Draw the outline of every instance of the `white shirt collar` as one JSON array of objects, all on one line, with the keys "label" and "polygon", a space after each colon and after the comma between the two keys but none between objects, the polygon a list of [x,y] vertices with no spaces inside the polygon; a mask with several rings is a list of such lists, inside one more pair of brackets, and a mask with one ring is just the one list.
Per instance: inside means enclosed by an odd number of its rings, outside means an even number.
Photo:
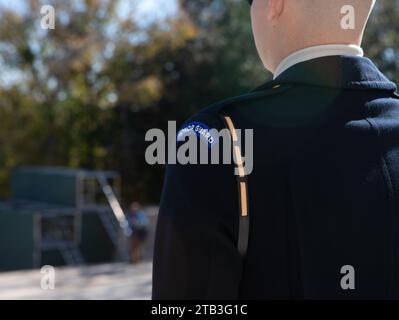
[{"label": "white shirt collar", "polygon": [[331,56],[337,56],[341,55],[352,56],[364,56],[363,50],[360,46],[354,45],[343,45],[337,44],[335,45],[323,45],[306,48],[293,53],[283,60],[277,68],[274,74],[274,79],[278,77],[282,73],[288,69],[296,64],[306,61],[322,57]]}]

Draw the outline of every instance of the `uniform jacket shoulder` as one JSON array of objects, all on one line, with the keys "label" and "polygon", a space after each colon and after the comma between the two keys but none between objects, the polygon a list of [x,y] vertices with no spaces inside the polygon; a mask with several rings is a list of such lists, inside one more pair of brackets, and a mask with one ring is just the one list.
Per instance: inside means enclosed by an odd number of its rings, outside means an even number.
[{"label": "uniform jacket shoulder", "polygon": [[225,114],[229,114],[229,111],[236,106],[240,106],[240,107],[252,104],[258,100],[262,99],[262,102],[266,97],[271,97],[289,90],[291,86],[287,85],[283,85],[277,84],[272,81],[258,88],[251,92],[241,95],[228,98],[217,102],[210,105],[203,109],[199,112],[188,119],[185,123],[185,125],[194,122],[204,122],[216,129],[223,126],[221,120],[221,116]]}]

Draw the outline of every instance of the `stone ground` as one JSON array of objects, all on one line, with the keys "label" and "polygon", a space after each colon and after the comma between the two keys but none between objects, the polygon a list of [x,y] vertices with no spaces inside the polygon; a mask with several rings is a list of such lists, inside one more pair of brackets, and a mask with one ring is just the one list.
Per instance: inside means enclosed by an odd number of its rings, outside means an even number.
[{"label": "stone ground", "polygon": [[127,300],[134,299],[150,299],[151,295],[152,262],[144,262],[136,265],[121,263],[105,264],[101,265],[78,267],[61,267],[55,269],[55,286],[54,290],[45,290],[41,289],[41,281],[42,275],[39,270],[35,270],[11,272],[0,273],[0,300],[11,299],[57,300],[62,299],[82,300],[93,299],[97,300],[120,299]]}]

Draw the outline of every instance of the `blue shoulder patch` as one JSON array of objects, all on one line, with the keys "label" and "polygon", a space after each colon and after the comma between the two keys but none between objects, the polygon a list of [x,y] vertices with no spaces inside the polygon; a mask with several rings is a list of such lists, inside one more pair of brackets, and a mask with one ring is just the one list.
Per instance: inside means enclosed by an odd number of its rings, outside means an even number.
[{"label": "blue shoulder patch", "polygon": [[181,129],[179,131],[177,134],[177,141],[184,141],[185,137],[194,134],[201,139],[207,143],[209,148],[213,147],[214,145],[218,143],[218,138],[217,131],[212,129],[204,123],[194,121],[196,122],[191,122],[187,124]]}]

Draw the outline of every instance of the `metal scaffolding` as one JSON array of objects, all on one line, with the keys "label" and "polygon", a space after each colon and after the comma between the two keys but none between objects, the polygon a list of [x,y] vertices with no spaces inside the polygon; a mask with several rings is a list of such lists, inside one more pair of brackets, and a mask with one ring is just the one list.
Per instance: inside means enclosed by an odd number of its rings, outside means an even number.
[{"label": "metal scaffolding", "polygon": [[[101,171],[75,170],[64,168],[22,168],[22,173],[17,174],[14,184],[17,190],[12,201],[6,204],[11,209],[33,212],[34,216],[33,223],[33,240],[34,244],[33,261],[34,267],[39,267],[42,263],[42,255],[47,251],[54,250],[59,251],[66,265],[80,265],[85,263],[85,258],[79,248],[82,234],[82,216],[88,213],[96,213],[108,236],[116,250],[119,260],[125,261],[129,259],[128,249],[129,245],[127,240],[131,233],[130,227],[120,204],[120,178],[118,173],[109,171]],[[68,205],[56,203],[66,200],[58,201],[58,195],[48,188],[57,187],[57,178],[61,186],[63,177],[67,177],[70,181],[74,181],[75,185],[68,182],[69,187],[61,188],[57,192],[74,192],[74,195],[67,195]],[[46,193],[53,196],[46,200]],[[42,179],[41,172],[47,177]],[[29,188],[32,188],[31,197]],[[36,202],[35,198],[41,200]]]}]

